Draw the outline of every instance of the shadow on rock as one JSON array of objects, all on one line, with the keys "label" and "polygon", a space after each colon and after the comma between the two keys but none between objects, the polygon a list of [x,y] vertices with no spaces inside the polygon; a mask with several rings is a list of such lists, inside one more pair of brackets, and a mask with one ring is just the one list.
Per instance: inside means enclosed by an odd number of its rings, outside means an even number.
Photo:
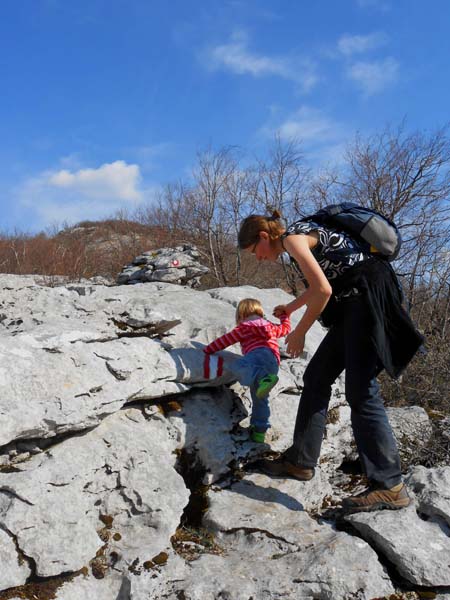
[{"label": "shadow on rock", "polygon": [[287,493],[281,490],[271,486],[265,487],[247,479],[243,479],[232,486],[230,490],[231,492],[245,496],[251,499],[266,503],[274,503],[279,504],[293,511],[304,511],[305,509],[302,503]]}]

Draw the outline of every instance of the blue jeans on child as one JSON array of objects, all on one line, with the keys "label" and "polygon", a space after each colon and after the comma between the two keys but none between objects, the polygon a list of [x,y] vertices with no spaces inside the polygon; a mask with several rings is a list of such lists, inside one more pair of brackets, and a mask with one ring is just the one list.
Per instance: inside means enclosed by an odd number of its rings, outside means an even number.
[{"label": "blue jeans on child", "polygon": [[254,426],[260,431],[265,431],[270,427],[269,420],[270,415],[269,396],[259,399],[257,398],[256,393],[259,381],[268,374],[277,374],[279,369],[278,362],[274,354],[269,348],[262,347],[256,349],[227,365],[228,369],[233,373],[241,385],[249,386],[253,405],[250,424]]}]

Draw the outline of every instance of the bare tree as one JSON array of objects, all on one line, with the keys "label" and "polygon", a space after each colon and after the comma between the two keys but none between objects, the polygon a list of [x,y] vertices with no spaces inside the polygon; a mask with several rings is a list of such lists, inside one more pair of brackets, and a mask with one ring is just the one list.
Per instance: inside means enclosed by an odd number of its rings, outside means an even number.
[{"label": "bare tree", "polygon": [[347,152],[347,168],[333,184],[332,190],[340,189],[337,197],[375,208],[396,222],[400,229],[403,239],[402,251],[394,266],[402,279],[414,320],[426,336],[426,352],[418,355],[399,383],[382,378],[384,397],[392,404],[419,404],[428,408],[441,409],[447,412],[450,406],[450,375],[448,367],[448,358],[450,354],[449,316],[450,306],[450,143],[447,126],[432,133],[418,132],[408,133],[403,122],[397,129],[388,128],[363,141],[359,136]]},{"label": "bare tree", "polygon": [[284,140],[277,134],[269,151],[268,160],[258,160],[259,172],[258,200],[266,213],[273,209],[279,210],[287,220],[303,213],[305,204],[307,205],[306,182],[310,172],[306,166],[300,144],[296,139]]},{"label": "bare tree", "polygon": [[194,230],[200,242],[204,241],[207,247],[211,266],[213,274],[219,285],[227,285],[228,281],[225,266],[225,248],[229,242],[230,224],[227,218],[227,209],[229,181],[237,169],[236,149],[227,147],[214,152],[211,148],[197,154],[197,164],[193,172],[194,186],[191,193],[186,200]]},{"label": "bare tree", "polygon": [[175,242],[186,235],[186,228],[190,221],[186,199],[190,192],[190,187],[185,183],[181,181],[170,183],[157,195],[156,199],[153,203],[142,206],[137,209],[134,216],[135,220],[149,227],[156,228],[166,231]]},{"label": "bare tree", "polygon": [[414,302],[414,290],[421,281],[431,277],[442,249],[448,246],[450,240],[447,222],[450,215],[449,197],[450,193],[450,142],[447,135],[447,127],[430,134],[417,132],[407,134],[404,122],[394,131],[390,127],[364,141],[358,136],[347,152],[348,176],[339,182],[342,198],[378,210],[396,222],[400,229],[403,239],[402,251],[396,267],[408,283],[408,297]]},{"label": "bare tree", "polygon": [[241,221],[248,215],[256,212],[258,205],[257,199],[258,183],[258,174],[253,167],[248,167],[244,169],[237,168],[230,173],[225,183],[225,202],[223,208],[223,216],[229,225],[227,229],[229,247],[233,249],[232,254],[235,258],[234,263],[234,279],[236,284],[240,285],[241,280],[242,262],[242,254],[237,244],[237,237]]}]

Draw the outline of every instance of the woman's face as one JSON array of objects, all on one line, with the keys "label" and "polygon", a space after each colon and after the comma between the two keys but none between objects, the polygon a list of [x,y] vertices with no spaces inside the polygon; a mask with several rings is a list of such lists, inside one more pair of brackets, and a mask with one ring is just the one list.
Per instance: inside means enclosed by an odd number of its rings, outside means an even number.
[{"label": "woman's face", "polygon": [[255,256],[258,261],[266,260],[275,262],[282,250],[281,245],[277,242],[279,240],[271,241],[269,236],[267,232],[259,232],[259,238],[256,243],[251,246],[249,246],[246,250]]}]

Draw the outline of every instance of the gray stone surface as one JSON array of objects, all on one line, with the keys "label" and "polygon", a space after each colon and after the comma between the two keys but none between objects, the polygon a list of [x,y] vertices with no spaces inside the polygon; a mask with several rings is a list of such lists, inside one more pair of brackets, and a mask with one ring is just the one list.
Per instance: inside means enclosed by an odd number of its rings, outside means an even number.
[{"label": "gray stone surface", "polygon": [[105,526],[105,518],[109,526],[108,553],[114,552],[119,563],[130,564],[144,547],[152,557],[170,545],[169,540],[177,528],[184,506],[188,503],[189,494],[180,475],[174,469],[176,458],[174,454],[178,442],[176,434],[163,419],[154,419],[149,433],[148,423],[139,410],[130,409],[107,418],[94,430],[82,436],[69,439],[53,448],[43,455],[34,457],[24,465],[19,472],[0,473],[0,528],[6,528],[14,536],[21,551],[35,561],[38,576],[50,576],[80,569],[88,563],[104,545],[105,540],[98,535]]},{"label": "gray stone surface", "polygon": [[186,388],[176,382],[177,371],[174,362],[159,342],[144,338],[129,339],[125,338],[103,343],[88,344],[78,341],[63,347],[58,351],[49,351],[33,343],[34,338],[17,337],[0,340],[0,413],[2,417],[2,426],[0,430],[0,445],[6,444],[12,440],[52,436],[88,428],[99,423],[106,415],[114,413],[126,403],[139,397],[151,398],[179,392]]},{"label": "gray stone surface", "polygon": [[17,552],[15,540],[13,536],[0,528],[0,563],[2,567],[0,573],[0,590],[21,585],[27,579],[31,572],[27,562],[23,557],[19,556]]},{"label": "gray stone surface", "polygon": [[428,469],[422,466],[416,466],[411,471],[407,479],[408,486],[414,492],[419,511],[427,516],[443,519],[450,527],[450,466],[431,469]]},{"label": "gray stone surface", "polygon": [[120,590],[124,588],[123,583],[123,577],[117,573],[115,576],[109,576],[104,578],[98,579],[90,575],[81,575],[68,582],[63,584],[56,592],[55,596],[55,600],[126,600],[126,597],[119,598]]},{"label": "gray stone surface", "polygon": [[[247,600],[251,598],[269,600],[322,598],[331,600],[368,599],[392,594],[394,589],[373,551],[367,544],[344,533],[333,532],[331,528],[315,525],[315,534],[296,544],[289,544],[263,531],[234,531],[218,540],[223,546],[223,553],[218,555],[205,554],[187,565],[168,565],[168,570],[158,577],[148,574],[129,577],[131,589],[130,600],[152,600],[156,598],[184,598],[188,600],[215,600],[221,598],[236,600]],[[297,529],[299,536],[303,533],[301,524]]]},{"label": "gray stone surface", "polygon": [[[317,477],[306,483],[235,470],[271,450],[281,452],[291,444],[304,368],[325,333],[318,323],[308,333],[305,354],[298,361],[283,357],[279,382],[271,394],[271,427],[265,444],[250,443],[247,429],[252,404],[247,390],[233,381],[227,366],[240,355],[238,346],[224,351],[224,376],[205,381],[202,346],[233,327],[236,301],[245,297],[260,297],[269,317],[275,305],[291,300],[281,290],[260,290],[249,286],[203,292],[162,282],[112,287],[93,282],[51,282],[54,287],[44,287],[38,277],[0,275],[0,558],[4,566],[0,589],[25,583],[34,567],[38,576],[48,577],[88,569],[58,589],[56,600],[73,600],[84,597],[112,600],[253,598],[368,599],[393,594],[393,586],[372,548],[389,557],[408,580],[427,586],[448,585],[441,552],[448,552],[448,471],[414,469],[409,480],[419,514],[429,516],[426,522],[413,511],[352,517],[365,540],[334,529],[331,521],[319,519],[323,510],[342,495],[333,477],[342,461],[355,457],[349,411],[343,392],[343,378],[335,384]],[[176,555],[170,539],[180,525],[191,487],[210,483],[201,531],[215,538],[215,546],[203,545],[197,540],[184,542],[197,556]],[[423,410],[399,409],[391,417],[398,440],[410,447],[425,440],[430,425]],[[412,531],[404,543],[399,532]],[[160,565],[152,560],[163,555]],[[417,538],[425,542],[416,549]]]},{"label": "gray stone surface", "polygon": [[164,282],[195,287],[199,284],[201,276],[209,272],[208,268],[199,262],[200,254],[195,246],[186,244],[172,248],[162,248],[152,251],[147,251],[138,256],[133,260],[131,265],[126,265],[117,278],[117,284],[131,284],[145,282]]},{"label": "gray stone surface", "polygon": [[290,479],[275,479],[259,473],[246,474],[244,478],[225,489],[209,492],[209,507],[203,522],[213,531],[224,531],[242,528],[269,531],[273,536],[281,538],[290,543],[297,543],[301,536],[304,542],[307,537],[313,538],[320,529],[306,511],[318,511],[325,495],[331,494],[331,487],[321,470],[317,468],[315,477],[309,482],[303,482]]},{"label": "gray stone surface", "polygon": [[[37,285],[34,280],[20,278],[17,286],[9,275],[4,282],[0,276],[0,287],[3,291],[0,309],[4,315],[0,325],[7,335],[0,338],[0,413],[2,417],[0,445],[5,445],[12,440],[49,437],[94,426],[105,416],[114,412],[130,401],[162,397],[185,391],[192,385],[204,384],[202,346],[234,326],[234,308],[226,301],[214,300],[211,295],[163,283],[129,287],[78,286],[76,291],[64,287],[48,288]],[[178,322],[161,340],[147,337],[146,331],[154,332],[158,325],[167,322]],[[276,392],[295,387],[295,377],[286,369]],[[286,300],[286,294],[278,290],[271,293],[272,305]],[[247,287],[239,289],[243,296],[257,295],[259,290]],[[312,338],[322,335],[320,326],[315,325]],[[225,351],[226,362],[237,355]],[[134,334],[140,331],[140,337],[120,337]],[[230,381],[226,376],[217,383]]]},{"label": "gray stone surface", "polygon": [[395,565],[401,575],[409,582],[423,586],[450,586],[450,540],[448,528],[444,529],[436,522],[422,520],[417,514],[415,506],[411,506],[400,511],[381,511],[374,513],[362,513],[349,516],[345,518],[359,531],[363,538],[373,545]]}]

